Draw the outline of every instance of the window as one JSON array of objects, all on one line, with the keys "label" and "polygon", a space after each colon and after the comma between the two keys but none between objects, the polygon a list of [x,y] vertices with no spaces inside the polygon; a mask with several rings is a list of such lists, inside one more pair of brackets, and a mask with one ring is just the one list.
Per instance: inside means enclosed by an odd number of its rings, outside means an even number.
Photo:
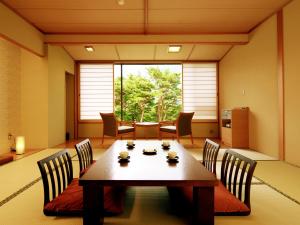
[{"label": "window", "polygon": [[113,64],[80,64],[80,120],[91,120],[100,119],[99,112],[113,112]]},{"label": "window", "polygon": [[193,119],[198,119],[217,120],[217,70],[216,63],[196,63],[194,64],[183,64],[183,99],[184,111],[191,112],[195,112]]},{"label": "window", "polygon": [[140,121],[152,121],[171,120],[175,119],[180,111],[191,112],[195,112],[194,119],[203,120],[217,120],[217,63],[186,63],[184,64],[158,64],[154,65],[150,64],[145,65],[141,64],[80,64],[79,68],[80,76],[80,120],[100,120],[99,112],[115,112],[118,118],[129,121],[133,120]]},{"label": "window", "polygon": [[137,64],[117,64],[114,69],[115,73],[115,112],[118,118],[128,121],[133,120],[141,122],[159,121],[166,120],[175,120],[182,107],[182,64],[153,64],[149,65]]}]

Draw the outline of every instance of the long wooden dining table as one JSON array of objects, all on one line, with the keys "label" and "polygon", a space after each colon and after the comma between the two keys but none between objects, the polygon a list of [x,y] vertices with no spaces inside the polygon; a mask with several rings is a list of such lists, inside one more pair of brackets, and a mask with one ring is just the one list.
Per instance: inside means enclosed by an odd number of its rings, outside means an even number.
[{"label": "long wooden dining table", "polygon": [[[163,149],[161,145],[162,141],[147,141],[141,140],[135,141],[135,148],[128,150],[130,158],[128,162],[120,163],[118,157],[120,151],[127,150],[127,141],[118,140],[101,156],[79,180],[79,184],[83,186],[83,225],[98,225],[104,223],[104,186],[115,186],[119,185],[130,186],[193,186],[193,209],[191,213],[193,224],[210,225],[214,225],[214,186],[217,185],[217,179],[180,144],[176,141],[170,141],[170,150],[176,151],[179,158],[177,163],[169,163],[166,158],[168,151]],[[156,149],[158,154],[152,155],[147,155],[143,154],[143,149]]]}]

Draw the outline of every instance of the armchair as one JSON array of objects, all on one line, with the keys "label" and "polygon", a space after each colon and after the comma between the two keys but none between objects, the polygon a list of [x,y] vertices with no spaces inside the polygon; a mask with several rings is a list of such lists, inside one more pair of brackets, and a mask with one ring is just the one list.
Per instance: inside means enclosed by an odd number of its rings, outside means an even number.
[{"label": "armchair", "polygon": [[162,133],[167,133],[172,134],[176,136],[178,143],[179,141],[179,137],[181,136],[190,135],[191,141],[193,145],[193,141],[192,130],[191,124],[194,113],[195,112],[188,113],[184,112],[180,112],[180,113],[176,121],[164,121],[160,122],[159,133],[160,140],[162,137]]},{"label": "armchair", "polygon": [[103,145],[104,139],[104,135],[105,135],[117,138],[120,136],[122,137],[122,135],[130,133],[133,133],[133,139],[135,139],[135,127],[134,123],[129,126],[125,125],[121,125],[125,122],[121,121],[117,121],[117,120],[114,113],[100,113],[103,123],[103,128],[102,143]]}]

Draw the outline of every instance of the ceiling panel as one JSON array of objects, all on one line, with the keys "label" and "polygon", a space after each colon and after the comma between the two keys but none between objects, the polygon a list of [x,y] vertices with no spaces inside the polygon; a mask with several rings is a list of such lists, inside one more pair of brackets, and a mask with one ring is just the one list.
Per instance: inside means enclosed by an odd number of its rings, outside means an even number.
[{"label": "ceiling panel", "polygon": [[[152,34],[171,34],[169,33],[176,34],[216,34],[233,33],[231,34],[238,33],[247,33],[247,30],[245,30],[241,27],[237,32],[237,29],[238,25],[236,24],[231,23],[223,24],[217,24],[214,26],[211,25],[206,23],[190,24],[171,24],[165,23],[167,24],[152,24],[148,26],[148,32]],[[250,27],[254,23],[248,23]]]},{"label": "ceiling panel", "polygon": [[212,32],[246,32],[260,21],[264,19],[265,15],[271,13],[271,9],[250,10],[252,9],[239,10],[229,9],[231,10],[220,9],[216,10],[206,9],[197,9],[179,10],[149,10],[149,30],[152,26],[155,27],[161,27],[162,31],[165,27],[165,24],[174,24],[173,28],[185,26],[189,29],[197,25],[199,33]]},{"label": "ceiling panel", "polygon": [[149,0],[149,9],[174,9],[178,8],[183,9],[187,8],[191,9],[200,8],[216,8],[214,9],[223,8],[239,8],[237,9],[250,8],[260,9],[265,8],[274,8],[276,9],[282,6],[288,2],[290,1],[288,0],[187,0],[163,0],[165,1],[157,0]]},{"label": "ceiling panel", "polygon": [[40,10],[32,9],[20,9],[19,12],[27,18],[34,23],[93,23],[104,23],[108,24],[121,23],[143,23],[143,10],[68,10],[46,9],[38,9]]},{"label": "ceiling panel", "polygon": [[169,45],[156,45],[155,58],[155,60],[186,60],[188,57],[193,47],[193,45],[191,44],[184,44],[186,45],[181,45],[181,51],[178,53],[169,53],[168,50]]},{"label": "ceiling panel", "polygon": [[84,47],[84,45],[68,45],[64,46],[65,50],[76,60],[119,60],[118,55],[114,45],[93,45],[93,47],[95,51],[93,52],[87,52]]},{"label": "ceiling panel", "polygon": [[191,54],[188,59],[189,60],[217,60],[221,59],[232,46],[230,45],[195,45],[195,46]]},{"label": "ceiling panel", "polygon": [[118,53],[119,51],[120,60],[154,60],[155,46],[156,45],[148,44],[142,44],[138,45],[134,44],[128,45],[130,44],[124,44],[120,45],[117,45]]},{"label": "ceiling panel", "polygon": [[122,6],[118,5],[116,0],[61,0],[1,0],[4,2],[9,5],[14,7],[15,8],[21,8],[40,9],[44,8],[51,9],[143,9],[144,7],[144,2],[140,0],[125,0],[126,4]]},{"label": "ceiling panel", "polygon": [[50,34],[61,33],[71,33],[75,34],[90,33],[97,34],[95,33],[108,34],[138,34],[143,32],[144,30],[143,24],[117,24],[119,23],[113,24],[96,24],[98,23],[93,24],[89,23],[85,24],[67,23],[38,23],[37,26],[44,31]]},{"label": "ceiling panel", "polygon": [[[125,0],[125,4],[121,6],[117,4],[117,0],[25,0],[1,0],[8,5],[27,20],[33,24],[43,32],[61,33],[62,26],[66,27],[69,24],[78,24],[72,28],[66,28],[64,32],[77,33],[83,32],[88,33],[98,33],[99,30],[95,24],[105,24],[108,30],[99,31],[104,34],[111,32],[122,33],[126,34],[136,32],[143,35],[147,30],[147,34],[185,34],[218,33],[232,33],[247,32],[291,0],[187,0],[148,0],[148,7],[145,6],[143,0]],[[138,24],[144,28],[138,30],[128,26],[128,31],[122,24]]]},{"label": "ceiling panel", "polygon": [[155,45],[149,44],[122,44],[118,45],[110,44],[93,44],[95,51],[90,53],[85,50],[84,45],[65,45],[64,47],[67,52],[76,60],[110,60],[114,61],[123,60],[133,60],[137,61],[142,60],[147,60],[151,61],[156,60],[175,61],[184,61],[191,60],[195,61],[208,60],[218,60],[233,46],[229,45],[211,45],[199,44],[195,45],[191,44],[186,44],[182,45],[182,50],[178,53],[168,53],[168,45],[162,44]]}]

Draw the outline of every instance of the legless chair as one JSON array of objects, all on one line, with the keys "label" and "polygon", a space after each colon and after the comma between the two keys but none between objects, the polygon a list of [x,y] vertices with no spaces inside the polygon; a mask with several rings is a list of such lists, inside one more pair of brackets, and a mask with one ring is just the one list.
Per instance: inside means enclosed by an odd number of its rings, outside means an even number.
[{"label": "legless chair", "polygon": [[245,216],[250,214],[251,212],[250,195],[251,183],[253,175],[257,162],[231,150],[226,150],[222,160],[221,171],[221,182],[215,189],[215,215],[238,215]]},{"label": "legless chair", "polygon": [[[120,136],[125,135],[123,134],[133,133],[133,139],[135,139],[135,126],[122,126],[122,123],[124,122],[119,122],[117,120],[114,113],[100,113],[103,123],[103,128],[102,145],[104,141],[104,135],[113,137],[117,138]],[[119,123],[120,123],[120,127],[119,124]]]},{"label": "legless chair", "polygon": [[[221,180],[217,186],[215,186],[214,197],[214,209],[215,215],[228,216],[248,216],[251,212],[250,196],[251,182],[255,168],[257,163],[253,160],[246,157],[231,150],[226,150],[223,157],[222,161],[221,170]],[[177,201],[187,209],[192,211],[193,205],[193,187],[186,186],[177,188],[175,197]]]},{"label": "legless chair", "polygon": [[41,173],[43,183],[44,191],[44,206],[43,211],[46,216],[82,216],[82,208],[83,202],[82,193],[82,187],[78,183],[78,179],[73,178],[73,168],[71,159],[70,155],[67,150],[63,150],[37,162],[39,168]]},{"label": "legless chair", "polygon": [[93,153],[91,144],[89,139],[85,139],[79,143],[75,144],[75,148],[78,156],[80,169],[80,177],[82,176],[95,161],[94,159],[93,161]]},{"label": "legless chair", "polygon": [[216,175],[216,165],[218,153],[219,153],[220,145],[206,138],[203,150],[203,158],[202,163],[207,169],[208,170]]},{"label": "legless chair", "polygon": [[[37,162],[42,178],[44,190],[44,206],[43,211],[46,216],[83,216],[83,190],[82,186],[79,186],[78,178],[73,178],[73,169],[71,157],[67,150],[63,150]],[[124,204],[124,192],[105,186],[104,189],[104,209],[106,215],[115,215],[123,212]]]},{"label": "legless chair", "polygon": [[190,135],[191,141],[193,145],[192,127],[191,125],[194,112],[188,113],[184,112],[180,112],[180,113],[176,121],[172,123],[174,124],[172,125],[165,126],[163,125],[171,122],[163,122],[165,121],[160,122],[159,134],[160,140],[162,137],[162,133],[167,133],[172,134],[176,136],[178,143],[179,141],[179,137],[187,135]]}]

